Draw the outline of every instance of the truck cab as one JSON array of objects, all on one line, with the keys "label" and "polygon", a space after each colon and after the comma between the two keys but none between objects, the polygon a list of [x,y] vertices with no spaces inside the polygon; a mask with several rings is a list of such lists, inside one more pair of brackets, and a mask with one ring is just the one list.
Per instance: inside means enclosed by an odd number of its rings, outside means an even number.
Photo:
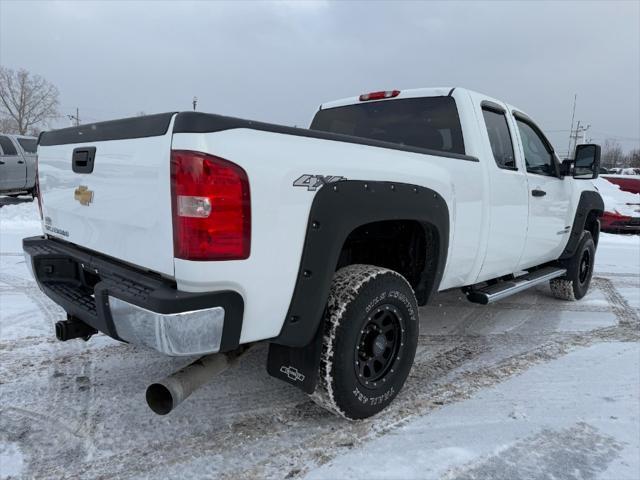
[{"label": "truck cab", "polygon": [[[576,181],[562,170],[562,163],[540,127],[522,110],[494,98],[462,88],[399,90],[376,92],[323,104],[312,121],[311,128],[331,132],[368,137],[445,153],[467,154],[477,160],[479,165],[447,163],[449,175],[442,179],[452,196],[453,225],[449,259],[440,285],[441,289],[474,284],[507,275],[555,260],[562,254],[570,236],[575,214],[583,191],[597,192],[589,182]],[[426,162],[415,174],[425,179],[437,176],[434,166]],[[595,242],[598,233],[591,221]]]}]

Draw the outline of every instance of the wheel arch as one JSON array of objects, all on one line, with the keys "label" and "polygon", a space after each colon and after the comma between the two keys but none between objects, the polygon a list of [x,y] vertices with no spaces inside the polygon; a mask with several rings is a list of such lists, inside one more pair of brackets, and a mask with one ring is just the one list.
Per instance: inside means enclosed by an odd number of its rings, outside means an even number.
[{"label": "wheel arch", "polygon": [[567,260],[573,256],[578,246],[582,236],[583,231],[589,231],[592,235],[594,242],[597,246],[600,228],[599,219],[604,211],[604,203],[599,193],[595,191],[582,191],[578,202],[570,235],[566,246],[558,260]]},{"label": "wheel arch", "polygon": [[273,343],[294,347],[303,347],[312,341],[320,324],[334,272],[341,266],[340,257],[346,242],[360,227],[382,222],[407,222],[420,225],[425,236],[433,241],[432,258],[427,258],[414,287],[419,304],[424,304],[439,285],[445,267],[449,240],[449,212],[446,202],[441,195],[429,188],[404,183],[352,180],[346,180],[325,186],[317,193],[311,206],[304,245],[298,275],[289,308],[279,336],[272,340]]}]

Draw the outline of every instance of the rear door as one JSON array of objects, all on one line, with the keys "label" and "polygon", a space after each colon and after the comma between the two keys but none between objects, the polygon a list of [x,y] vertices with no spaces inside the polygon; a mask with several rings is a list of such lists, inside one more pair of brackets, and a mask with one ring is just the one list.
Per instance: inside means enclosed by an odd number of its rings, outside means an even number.
[{"label": "rear door", "polygon": [[26,167],[26,180],[25,189],[32,189],[35,185],[36,162],[37,142],[37,138],[27,137],[16,137],[16,141],[22,151]]},{"label": "rear door", "polygon": [[526,166],[529,201],[529,218],[526,244],[519,266],[523,269],[557,259],[560,255],[570,233],[572,222],[570,204],[572,186],[558,175],[559,166],[550,143],[532,120],[522,114],[514,113],[520,140],[520,153]]},{"label": "rear door", "polygon": [[47,234],[148,270],[152,270],[173,277],[173,242],[170,170],[171,132],[172,113],[101,123],[49,132],[42,135],[38,149],[40,190],[43,207],[44,227]]},{"label": "rear door", "polygon": [[25,188],[26,182],[26,164],[24,159],[18,151],[11,138],[5,135],[0,135],[0,190],[19,190]]},{"label": "rear door", "polygon": [[485,132],[485,149],[487,153],[483,158],[489,171],[490,187],[489,197],[490,223],[486,252],[481,271],[477,281],[483,281],[515,272],[524,248],[527,236],[528,210],[529,204],[527,182],[524,166],[517,158],[515,152],[517,148],[515,126],[505,107],[496,101],[486,99],[481,102],[481,131]]}]

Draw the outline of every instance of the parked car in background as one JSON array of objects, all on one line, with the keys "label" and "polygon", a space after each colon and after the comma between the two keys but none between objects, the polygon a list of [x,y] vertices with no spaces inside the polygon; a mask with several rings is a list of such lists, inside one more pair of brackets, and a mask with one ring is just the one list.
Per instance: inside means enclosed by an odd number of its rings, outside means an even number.
[{"label": "parked car in background", "polygon": [[614,174],[606,174],[602,176],[608,181],[619,186],[621,190],[632,193],[636,194],[640,193],[640,175]]},{"label": "parked car in background", "polygon": [[24,193],[27,194],[33,194],[35,189],[36,160],[37,138],[28,136],[4,134],[0,134],[0,194],[17,195]]},{"label": "parked car in background", "polygon": [[615,182],[611,182],[611,178],[609,176],[597,178],[593,180],[595,186],[598,190],[604,202],[605,211],[603,215],[600,219],[602,231],[613,233],[640,233],[640,192],[637,191],[633,193],[626,191]]}]

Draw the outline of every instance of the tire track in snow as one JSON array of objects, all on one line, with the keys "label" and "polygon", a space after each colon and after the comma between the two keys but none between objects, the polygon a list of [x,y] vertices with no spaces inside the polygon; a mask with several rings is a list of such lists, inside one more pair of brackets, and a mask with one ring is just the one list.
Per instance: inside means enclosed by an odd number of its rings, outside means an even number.
[{"label": "tire track in snow", "polygon": [[[29,389],[29,382],[48,370],[65,370],[64,374],[51,383],[48,395],[61,404],[69,404],[73,409],[74,439],[69,446],[51,445],[48,450],[30,455],[29,474],[37,477],[66,478],[78,477],[97,478],[147,476],[155,472],[160,476],[200,457],[210,462],[211,476],[223,478],[251,478],[264,475],[297,477],[304,474],[310,466],[325,463],[337,455],[378,435],[383,435],[416,417],[468,397],[478,390],[492,386],[539,363],[558,358],[572,348],[610,339],[633,339],[629,328],[622,328],[637,320],[637,312],[628,313],[628,304],[608,279],[596,278],[594,283],[603,291],[610,306],[603,311],[613,311],[621,325],[580,334],[518,335],[508,333],[477,336],[463,335],[422,335],[419,340],[420,350],[406,386],[388,410],[373,419],[352,423],[337,419],[310,402],[296,390],[269,377],[256,375],[254,369],[262,368],[260,355],[254,355],[244,367],[213,383],[204,393],[227,392],[228,397],[197,399],[209,414],[198,411],[191,415],[160,418],[135,426],[152,430],[166,423],[175,424],[175,436],[169,439],[152,437],[131,448],[113,446],[114,454],[109,454],[102,448],[106,435],[130,435],[129,426],[121,416],[119,407],[103,397],[111,386],[118,388],[135,372],[137,384],[142,384],[141,374],[149,374],[148,382],[161,372],[153,365],[157,358],[120,344],[97,348],[88,346],[79,351],[42,337],[33,337],[14,349],[0,347],[5,368],[5,357],[17,360],[40,343],[51,355],[30,367],[11,362],[13,386],[18,376],[24,377],[22,388]],[[114,391],[113,402],[122,402],[128,410],[127,402],[140,401],[141,393],[131,395],[140,385]],[[35,410],[16,407],[33,413],[32,432],[48,431],[58,428]],[[522,342],[524,351],[494,360],[491,355],[502,354],[503,346],[515,342]],[[534,310],[536,305],[513,303],[497,308]],[[238,473],[238,463],[241,459],[252,462],[247,470]],[[75,376],[89,379],[84,390],[85,380],[65,389]],[[528,348],[528,341],[544,337],[543,343]],[[208,423],[202,432],[189,419]],[[57,452],[63,447],[66,453],[58,458]],[[94,381],[108,383],[106,389]],[[36,440],[32,448],[43,448]],[[3,417],[12,412],[7,409],[2,412]],[[4,352],[13,350],[14,354],[5,356]],[[566,308],[575,311],[585,311],[577,308]]]}]

